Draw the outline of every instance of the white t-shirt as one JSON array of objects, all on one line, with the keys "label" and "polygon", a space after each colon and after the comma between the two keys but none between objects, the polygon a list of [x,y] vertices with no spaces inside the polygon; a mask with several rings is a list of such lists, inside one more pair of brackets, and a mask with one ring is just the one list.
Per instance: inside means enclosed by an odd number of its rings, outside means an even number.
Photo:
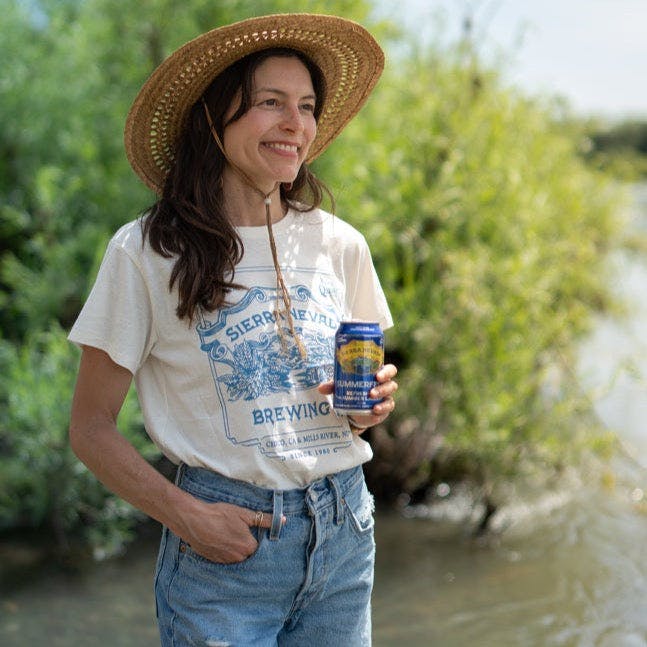
[{"label": "white t-shirt", "polygon": [[333,413],[330,397],[320,395],[315,386],[332,377],[335,332],[341,319],[376,320],[384,330],[393,324],[364,236],[345,222],[319,209],[303,214],[292,210],[273,227],[280,264],[291,296],[294,325],[307,348],[307,360],[302,359],[286,327],[287,347],[283,347],[275,325],[276,279],[266,227],[242,227],[237,230],[244,244],[244,256],[233,279],[247,288],[227,295],[230,306],[214,312],[203,312],[195,321],[179,320],[175,312],[178,301],[177,289],[169,290],[169,278],[175,259],[162,257],[143,242],[139,220],[121,227],[109,244],[92,291],[70,333],[70,341],[104,350],[113,360],[133,373],[148,435],[171,461],[211,469],[224,475],[274,489],[300,488],[323,476],[361,464],[373,456],[368,442],[350,432],[346,418]]}]

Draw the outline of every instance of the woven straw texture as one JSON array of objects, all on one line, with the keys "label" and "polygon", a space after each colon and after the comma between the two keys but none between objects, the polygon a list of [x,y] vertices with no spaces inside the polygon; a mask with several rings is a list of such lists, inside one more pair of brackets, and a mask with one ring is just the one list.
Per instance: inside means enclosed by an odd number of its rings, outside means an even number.
[{"label": "woven straw texture", "polygon": [[146,185],[160,194],[175,153],[175,144],[184,127],[190,109],[215,77],[235,61],[253,52],[273,47],[287,47],[303,52],[320,67],[326,80],[327,98],[317,125],[317,135],[311,147],[308,161],[314,160],[324,150],[361,108],[380,77],[384,64],[383,52],[371,35],[357,23],[337,17],[314,14],[279,14],[250,19],[212,30],[187,43],[172,54],[153,72],[134,101],[126,121],[125,136],[126,153],[133,168]]}]

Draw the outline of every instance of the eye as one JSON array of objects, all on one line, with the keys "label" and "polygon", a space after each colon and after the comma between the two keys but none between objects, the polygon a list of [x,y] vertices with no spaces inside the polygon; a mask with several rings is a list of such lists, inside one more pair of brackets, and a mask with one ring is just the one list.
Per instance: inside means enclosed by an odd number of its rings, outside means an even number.
[{"label": "eye", "polygon": [[313,113],[314,113],[315,109],[315,104],[311,102],[306,102],[301,105],[301,109],[306,112]]}]

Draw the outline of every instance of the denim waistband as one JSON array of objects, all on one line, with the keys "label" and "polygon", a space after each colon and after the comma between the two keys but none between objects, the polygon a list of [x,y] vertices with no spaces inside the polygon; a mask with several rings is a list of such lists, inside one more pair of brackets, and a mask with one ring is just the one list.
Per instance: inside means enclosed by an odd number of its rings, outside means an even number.
[{"label": "denim waistband", "polygon": [[218,499],[265,512],[276,511],[275,501],[279,496],[282,500],[282,514],[288,514],[322,508],[329,505],[339,506],[344,494],[353,488],[363,477],[362,467],[358,466],[324,477],[303,488],[280,490],[267,489],[242,481],[230,478],[202,467],[193,467],[182,464],[178,469],[176,483],[184,490],[207,499],[217,494]]}]

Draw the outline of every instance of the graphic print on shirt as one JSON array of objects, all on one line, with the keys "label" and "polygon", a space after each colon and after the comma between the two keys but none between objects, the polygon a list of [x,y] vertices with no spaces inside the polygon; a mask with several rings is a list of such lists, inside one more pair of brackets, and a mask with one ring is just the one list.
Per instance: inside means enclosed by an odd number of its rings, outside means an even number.
[{"label": "graphic print on shirt", "polygon": [[215,321],[203,320],[196,329],[200,338],[201,350],[207,354],[222,415],[223,427],[227,438],[234,444],[258,448],[265,456],[282,460],[327,455],[351,444],[352,437],[333,410],[328,399],[317,392],[316,386],[333,377],[334,336],[341,317],[338,297],[331,283],[319,275],[311,285],[293,285],[290,289],[291,313],[295,328],[307,350],[307,359],[302,358],[289,330],[285,316],[281,315],[282,336],[275,325],[276,287],[253,287],[248,290],[237,304],[214,313]]}]

